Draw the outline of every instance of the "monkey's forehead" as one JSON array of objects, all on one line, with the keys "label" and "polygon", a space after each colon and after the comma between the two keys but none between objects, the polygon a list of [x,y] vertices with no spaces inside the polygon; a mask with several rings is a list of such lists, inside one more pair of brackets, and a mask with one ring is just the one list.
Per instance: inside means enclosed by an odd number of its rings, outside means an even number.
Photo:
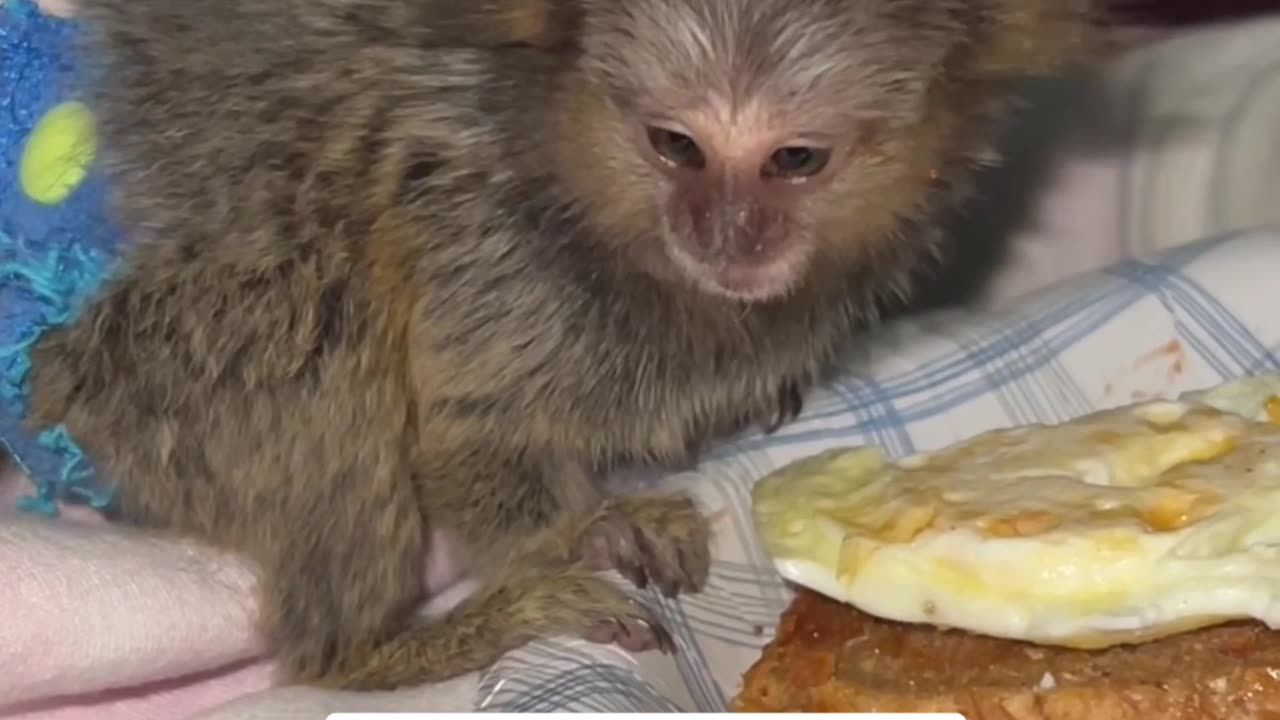
[{"label": "monkey's forehead", "polygon": [[849,112],[894,112],[885,101],[915,95],[954,43],[963,42],[966,28],[953,0],[807,0],[798,3],[793,0],[591,0],[586,7],[584,46],[587,68],[636,102],[655,101],[676,108],[696,105],[701,97],[732,104],[754,101],[786,103],[821,98],[825,107],[844,106]]}]

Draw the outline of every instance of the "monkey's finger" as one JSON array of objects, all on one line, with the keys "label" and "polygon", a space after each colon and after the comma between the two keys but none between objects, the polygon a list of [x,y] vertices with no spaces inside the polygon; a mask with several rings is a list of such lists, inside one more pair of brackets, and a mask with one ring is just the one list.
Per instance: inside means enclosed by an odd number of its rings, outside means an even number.
[{"label": "monkey's finger", "polygon": [[644,652],[655,649],[667,654],[675,652],[675,643],[670,633],[660,624],[655,624],[639,618],[613,618],[602,621],[585,635],[587,640],[603,644],[613,644],[630,652]]},{"label": "monkey's finger", "polygon": [[610,504],[589,526],[582,541],[586,566],[597,570],[612,568],[637,587],[643,589],[648,586],[651,576],[644,552],[639,544],[640,539],[631,516],[617,506]]},{"label": "monkey's finger", "polygon": [[639,589],[644,589],[648,587],[650,577],[645,565],[639,561],[639,555],[632,557],[620,557],[617,562],[617,568],[618,572],[630,581]]},{"label": "monkey's finger", "polygon": [[608,520],[603,521],[602,529],[610,545],[610,558],[612,566],[624,577],[634,584],[637,588],[644,589],[649,585],[650,576],[643,552],[638,544],[639,538],[628,518],[611,514]]},{"label": "monkey's finger", "polygon": [[704,527],[701,537],[680,546],[680,566],[683,570],[684,574],[683,586],[685,591],[698,592],[705,588],[710,574],[711,561],[709,528]]},{"label": "monkey's finger", "polygon": [[773,416],[768,422],[760,424],[760,430],[765,435],[771,435],[777,432],[785,422],[785,410],[779,406]]},{"label": "monkey's finger", "polygon": [[769,421],[758,425],[764,434],[771,435],[777,432],[783,425],[798,418],[803,409],[804,401],[804,393],[800,383],[793,380],[785,380],[780,385],[775,399],[776,403]]},{"label": "monkey's finger", "polygon": [[630,516],[635,547],[642,565],[650,580],[664,595],[671,597],[685,591],[697,591],[705,581],[709,559],[709,527],[707,521],[689,497],[674,496],[657,498],[633,498],[618,509]]},{"label": "monkey's finger", "polygon": [[654,584],[662,594],[668,597],[674,597],[681,591],[684,579],[681,565],[680,550],[676,543],[651,537],[638,529],[636,536],[638,549],[642,562]]},{"label": "monkey's finger", "polygon": [[673,597],[682,592],[698,592],[705,584],[710,564],[709,533],[705,520],[689,502],[686,513],[673,520],[668,532],[659,537],[650,536],[643,533],[639,535],[646,558],[646,564],[655,583],[666,596]]},{"label": "monkey's finger", "polygon": [[657,625],[647,625],[648,629],[654,636],[657,644],[656,649],[666,654],[673,654],[677,652],[677,646],[674,637],[662,624]]},{"label": "monkey's finger", "polygon": [[786,397],[787,421],[792,421],[798,418],[803,411],[804,405],[804,391],[800,383],[793,381],[788,381],[784,386],[784,393]]}]

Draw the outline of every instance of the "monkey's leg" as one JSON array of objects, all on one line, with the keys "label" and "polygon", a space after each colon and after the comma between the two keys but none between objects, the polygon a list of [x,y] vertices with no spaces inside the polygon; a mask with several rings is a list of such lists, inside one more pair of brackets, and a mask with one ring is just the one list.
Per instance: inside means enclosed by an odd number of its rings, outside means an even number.
[{"label": "monkey's leg", "polygon": [[259,513],[271,539],[259,553],[262,557],[264,625],[276,642],[282,667],[292,680],[323,683],[350,670],[352,660],[401,630],[423,598],[423,566],[427,551],[425,522],[419,513],[411,482],[405,477],[394,478],[391,467],[351,473],[342,492],[335,483],[326,483],[327,492],[284,492],[271,499],[276,507]]},{"label": "monkey's leg", "polygon": [[604,578],[585,570],[551,571],[537,565],[512,569],[500,583],[485,588],[463,601],[444,618],[417,621],[397,634],[365,647],[343,664],[343,672],[323,679],[324,684],[345,689],[376,690],[435,682],[489,667],[504,654],[542,636],[571,635],[602,643],[616,643],[632,651],[672,647],[670,638],[647,607]]},{"label": "monkey's leg", "polygon": [[707,523],[686,497],[641,497],[606,501],[593,512],[565,514],[559,522],[530,538],[523,547],[487,573],[489,583],[442,619],[418,622],[382,642],[362,648],[358,656],[342,666],[351,670],[325,681],[342,688],[379,689],[442,680],[455,675],[488,667],[503,654],[540,636],[571,635],[602,643],[616,643],[629,650],[674,649],[671,637],[647,607],[592,570],[615,565],[639,584],[651,582],[667,594],[703,588],[708,573]]}]

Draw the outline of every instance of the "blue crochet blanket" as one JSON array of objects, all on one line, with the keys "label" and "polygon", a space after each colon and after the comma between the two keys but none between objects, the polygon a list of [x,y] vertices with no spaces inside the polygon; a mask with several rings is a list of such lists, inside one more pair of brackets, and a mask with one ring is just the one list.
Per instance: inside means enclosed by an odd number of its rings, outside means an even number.
[{"label": "blue crochet blanket", "polygon": [[19,501],[22,508],[55,516],[58,502],[86,503],[101,508],[110,500],[108,488],[61,426],[30,431],[23,424],[27,395],[28,349],[45,329],[68,321],[114,265],[122,246],[106,217],[103,180],[97,166],[97,142],[89,109],[80,100],[75,21],[44,15],[30,0],[0,0],[0,173],[0,442],[34,482],[32,493]]}]

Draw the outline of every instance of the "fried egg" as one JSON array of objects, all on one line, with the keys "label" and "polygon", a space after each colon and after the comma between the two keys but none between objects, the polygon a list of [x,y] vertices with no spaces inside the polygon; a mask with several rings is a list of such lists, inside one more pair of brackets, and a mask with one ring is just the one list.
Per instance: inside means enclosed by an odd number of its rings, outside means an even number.
[{"label": "fried egg", "polygon": [[885,619],[932,625],[1041,644],[1087,649],[1149,640],[1235,619],[1254,619],[1280,628],[1280,375],[1251,378],[1165,400],[1145,402],[1102,411],[1055,425],[1030,425],[994,430],[942,449],[891,460],[874,447],[837,448],[793,463],[761,479],[752,490],[754,520],[766,551],[782,577]]}]

